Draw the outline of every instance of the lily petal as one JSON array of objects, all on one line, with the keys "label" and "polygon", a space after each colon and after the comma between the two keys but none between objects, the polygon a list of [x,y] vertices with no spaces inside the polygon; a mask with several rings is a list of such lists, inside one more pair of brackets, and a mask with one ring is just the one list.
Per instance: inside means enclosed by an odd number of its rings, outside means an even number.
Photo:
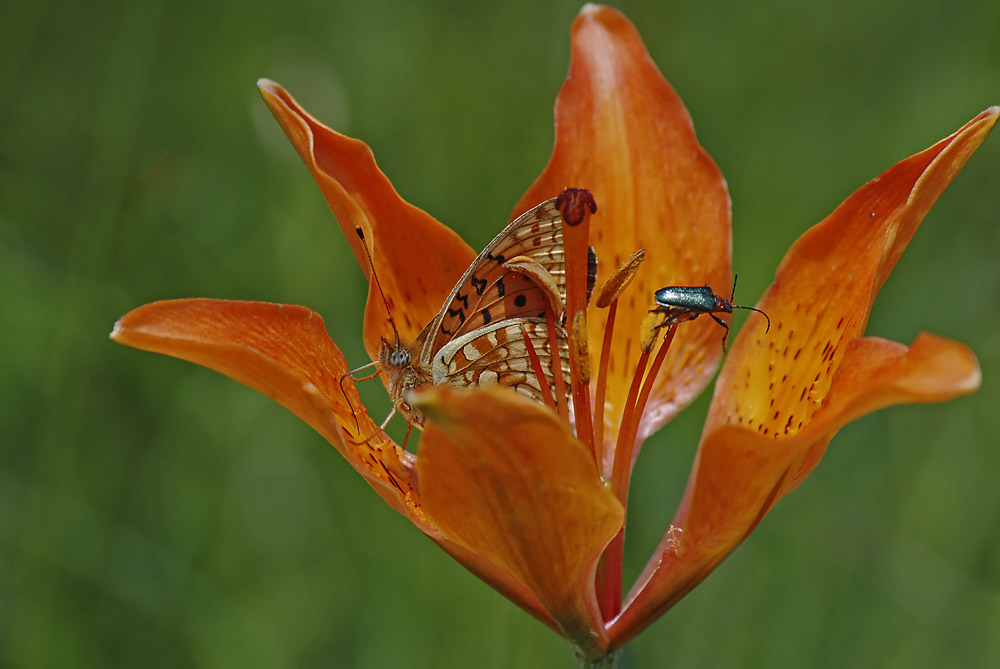
[{"label": "lily petal", "polygon": [[504,389],[494,388],[464,393],[441,387],[420,396],[419,406],[431,420],[422,439],[417,467],[422,487],[424,512],[446,537],[495,562],[532,590],[564,634],[588,657],[603,656],[608,644],[593,587],[597,563],[604,548],[623,525],[624,508],[601,482],[590,454],[553,412]]},{"label": "lily petal", "polygon": [[[646,248],[646,259],[618,307],[607,386],[605,417],[609,421],[619,421],[639,354],[640,328],[654,291],[665,285],[699,285],[708,283],[721,292],[729,286],[731,274],[730,202],[726,184],[717,166],[697,142],[687,109],[652,61],[636,29],[622,14],[612,8],[587,5],[575,20],[571,30],[572,52],[569,73],[557,99],[555,148],[547,166],[516,207],[515,215],[556,194],[568,183],[591,190],[600,208],[593,220],[591,240],[600,261],[598,286],[639,248]],[[716,324],[704,318],[679,330],[655,387],[638,433],[641,440],[686,406],[708,383],[722,354]],[[589,325],[591,341],[602,342],[608,312],[591,313]],[[612,443],[617,437],[618,423],[609,422],[604,435]]]},{"label": "lily petal", "polygon": [[372,359],[376,359],[381,338],[395,339],[383,302],[371,280],[369,263],[355,229],[361,227],[370,246],[374,265],[400,334],[405,341],[412,342],[423,326],[437,314],[445,297],[475,257],[475,253],[458,235],[425,212],[402,199],[376,164],[371,150],[365,143],[333,131],[308,114],[284,88],[266,78],[257,82],[263,98],[310,170],[324,195],[370,284],[365,317],[364,344]]},{"label": "lily petal", "polygon": [[910,347],[878,338],[858,338],[850,343],[822,411],[810,425],[793,437],[776,440],[744,427],[726,425],[713,430],[700,444],[694,472],[670,532],[660,544],[623,613],[610,627],[615,647],[626,642],[673,605],[706,577],[755,527],[780,498],[795,488],[817,463],[831,439],[840,428],[859,417],[888,406],[914,402],[939,402],[972,392],[979,386],[980,372],[974,355],[962,344],[922,332]]},{"label": "lily petal", "polygon": [[386,501],[473,573],[546,624],[554,626],[535,596],[499,566],[444,537],[422,512],[413,455],[397,447],[367,415],[353,383],[345,384],[341,391],[340,378],[348,369],[342,353],[328,336],[321,316],[306,307],[273,303],[208,299],[181,299],[153,302],[129,312],[116,323],[110,337],[119,343],[193,362],[222,373],[274,399],[323,435]]},{"label": "lily petal", "polygon": [[762,316],[752,315],[741,331],[722,370],[687,490],[670,529],[637,583],[624,612],[612,627],[613,644],[624,643],[690,590],[745,538],[780,498],[795,488],[817,464],[831,438],[844,424],[879,408],[899,403],[943,401],[976,390],[981,375],[974,355],[961,343],[922,333],[910,347],[878,338],[861,338],[876,294],[931,205],[989,133],[1000,114],[1000,108],[985,111],[948,138],[898,164],[854,193],[824,221],[810,229],[792,246],[759,306],[771,315],[772,327],[768,335],[762,328]]},{"label": "lily petal", "polygon": [[927,149],[900,162],[856,191],[822,222],[809,229],[792,246],[776,272],[776,278],[757,306],[771,316],[771,332],[765,332],[762,315],[751,314],[732,346],[729,357],[720,374],[705,430],[724,424],[744,425],[771,437],[795,433],[820,409],[850,341],[864,333],[875,296],[931,206],[991,131],[1000,113],[1000,107],[986,110],[949,137]]},{"label": "lily petal", "polygon": [[[321,316],[306,307],[262,302],[207,299],[158,300],[127,313],[115,325],[110,337],[118,343],[186,360],[216,370],[274,399],[323,435],[392,507],[426,531],[433,531],[418,508],[413,457],[397,448],[376,426],[361,403],[353,383],[340,387],[339,378],[348,371],[344,357],[327,333]],[[359,434],[374,436],[363,444],[352,444]]]}]

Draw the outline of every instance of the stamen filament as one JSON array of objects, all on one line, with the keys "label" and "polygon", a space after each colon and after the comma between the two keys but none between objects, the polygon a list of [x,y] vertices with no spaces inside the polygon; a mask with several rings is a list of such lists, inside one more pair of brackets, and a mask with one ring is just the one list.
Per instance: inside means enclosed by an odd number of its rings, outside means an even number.
[{"label": "stamen filament", "polygon": [[[615,450],[611,479],[611,489],[624,507],[627,503],[633,450],[640,421],[654,383],[678,328],[674,324],[667,332],[643,382],[650,351],[643,350],[638,361],[626,404]],[[621,609],[622,569],[624,551],[625,529],[624,525],[606,549],[598,565],[596,589],[600,609],[605,622],[617,616]]]},{"label": "stamen filament", "polygon": [[[591,193],[585,189],[567,188],[557,197],[556,206],[562,215],[563,221],[562,229],[564,245],[566,306],[565,311],[571,340],[576,338],[578,329],[586,334],[586,312],[588,305],[588,277],[590,273],[589,232],[591,215],[597,212],[597,206]],[[589,386],[590,372],[588,355],[586,360],[581,360],[580,349],[577,342],[570,345],[570,372],[577,438],[589,448],[600,471],[599,453],[594,445]],[[581,369],[583,365],[588,365],[586,370]]]},{"label": "stamen filament", "polygon": [[[677,324],[670,326],[660,345],[655,358],[647,373],[637,396],[633,396],[633,391],[636,387],[641,376],[638,370],[629,393],[629,404],[635,401],[634,405],[627,408],[628,420],[623,420],[615,453],[611,482],[612,491],[624,506],[627,501],[634,447],[639,426],[644,409],[659,371],[676,333]],[[642,355],[648,359],[648,353]]]},{"label": "stamen filament", "polygon": [[539,384],[543,401],[548,407],[554,411],[556,410],[555,401],[553,397],[538,355],[523,325],[521,327],[523,340],[526,348],[531,365]]},{"label": "stamen filament", "polygon": [[598,376],[596,388],[596,395],[594,405],[594,443],[601,452],[601,469],[603,472],[603,463],[605,452],[611,450],[604,445],[604,420],[606,389],[606,384],[610,354],[618,301],[616,300],[609,306],[600,361],[598,368]]}]

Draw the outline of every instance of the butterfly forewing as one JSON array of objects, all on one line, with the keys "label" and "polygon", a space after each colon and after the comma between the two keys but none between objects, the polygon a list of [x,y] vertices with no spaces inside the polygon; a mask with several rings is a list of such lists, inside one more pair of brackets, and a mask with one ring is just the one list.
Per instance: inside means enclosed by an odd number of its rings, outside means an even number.
[{"label": "butterfly forewing", "polygon": [[533,208],[507,226],[479,256],[462,277],[447,299],[445,307],[422,335],[421,362],[429,365],[432,355],[453,340],[496,322],[523,317],[543,317],[548,303],[542,291],[529,279],[504,267],[504,263],[518,256],[532,258],[551,274],[562,296],[565,292],[565,270],[563,253],[562,218],[553,198]]},{"label": "butterfly forewing", "polygon": [[[423,416],[405,401],[409,391],[430,384],[446,383],[460,387],[501,384],[537,401],[560,403],[560,397],[543,397],[543,386],[555,389],[553,373],[560,374],[569,387],[568,337],[561,326],[565,300],[565,272],[561,215],[553,199],[534,207],[507,226],[474,261],[445,300],[441,311],[422,331],[411,347],[383,340],[378,362],[388,373],[387,387],[395,405],[413,424],[423,425]],[[538,367],[532,364],[527,341],[538,358]],[[552,354],[553,341],[557,350],[556,359]],[[549,323],[556,329],[550,337]],[[546,383],[539,379],[539,367]]]}]

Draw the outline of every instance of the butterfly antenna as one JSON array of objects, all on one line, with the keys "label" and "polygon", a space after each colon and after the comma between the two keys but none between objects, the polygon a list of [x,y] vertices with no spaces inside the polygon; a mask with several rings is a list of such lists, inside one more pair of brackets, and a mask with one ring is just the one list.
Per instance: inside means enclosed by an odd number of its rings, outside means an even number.
[{"label": "butterfly antenna", "polygon": [[377,275],[371,253],[366,241],[362,228],[356,226],[356,232],[362,244],[369,262],[371,273],[381,297],[386,310],[389,321],[394,333],[397,349],[401,344],[400,337],[390,310],[388,302]]}]

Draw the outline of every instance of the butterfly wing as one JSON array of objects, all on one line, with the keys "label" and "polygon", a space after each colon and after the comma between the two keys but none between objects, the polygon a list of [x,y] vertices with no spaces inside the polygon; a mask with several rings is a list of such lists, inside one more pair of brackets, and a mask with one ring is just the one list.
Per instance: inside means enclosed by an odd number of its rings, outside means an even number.
[{"label": "butterfly wing", "polygon": [[[530,342],[537,356],[547,384],[550,389],[554,388],[552,352],[546,320],[537,318],[514,318],[495,322],[452,340],[434,355],[432,363],[433,384],[448,383],[458,387],[500,385],[510,387],[528,398],[543,402],[543,386],[531,361],[526,340]],[[568,376],[569,362],[565,333],[557,326],[557,348],[561,361],[557,368],[563,370],[565,385],[571,384]]]},{"label": "butterfly wing", "polygon": [[535,282],[523,275],[504,267],[504,263],[518,256],[525,256],[539,263],[553,278],[560,295],[565,296],[565,272],[561,214],[556,207],[556,200],[552,199],[538,205],[513,221],[488,245],[472,264],[446,299],[442,309],[421,334],[421,363],[430,365],[435,351],[440,351],[451,342],[492,324],[516,318],[543,318],[549,304],[547,298]]}]

